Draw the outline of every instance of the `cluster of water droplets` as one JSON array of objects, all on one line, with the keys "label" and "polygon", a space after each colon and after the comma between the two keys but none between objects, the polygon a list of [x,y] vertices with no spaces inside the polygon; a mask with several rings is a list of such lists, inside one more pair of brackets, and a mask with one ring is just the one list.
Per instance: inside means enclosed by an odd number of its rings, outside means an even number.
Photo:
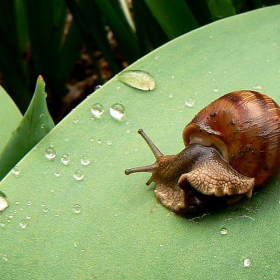
[{"label": "cluster of water droplets", "polygon": [[[110,107],[109,112],[111,117],[117,120],[122,120],[125,115],[125,108],[123,104],[119,103],[115,103]],[[90,110],[92,114],[95,118],[101,118],[105,111],[104,106],[100,103],[96,103],[92,105]]]},{"label": "cluster of water droplets", "polygon": [[[55,159],[57,155],[55,149],[52,147],[55,145],[51,145],[53,146],[46,148],[44,152],[45,157],[49,160],[53,160]],[[79,181],[83,180],[85,176],[84,172],[81,168],[78,168],[74,171],[73,176],[75,180]],[[60,161],[62,165],[66,166],[70,164],[71,162],[71,157],[70,155],[65,153],[60,157]],[[91,162],[90,158],[88,155],[84,154],[80,159],[80,162],[82,166],[88,166]],[[56,170],[54,173],[55,177],[60,177],[61,174],[61,170]],[[108,143],[111,141],[108,141],[107,145],[111,145],[113,143]],[[98,141],[100,141],[99,144],[101,143],[101,140]]]}]

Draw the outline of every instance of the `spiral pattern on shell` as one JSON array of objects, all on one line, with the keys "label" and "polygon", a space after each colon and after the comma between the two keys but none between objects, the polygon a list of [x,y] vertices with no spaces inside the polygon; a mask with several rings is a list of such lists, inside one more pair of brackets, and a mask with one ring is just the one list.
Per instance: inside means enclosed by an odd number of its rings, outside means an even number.
[{"label": "spiral pattern on shell", "polygon": [[241,174],[255,179],[255,186],[264,184],[267,181],[280,165],[280,109],[277,103],[267,96],[257,92],[244,90],[229,93],[216,100],[199,112],[194,118],[185,128],[183,132],[183,138],[186,146],[192,143],[200,143],[206,146],[215,146],[234,169]]}]

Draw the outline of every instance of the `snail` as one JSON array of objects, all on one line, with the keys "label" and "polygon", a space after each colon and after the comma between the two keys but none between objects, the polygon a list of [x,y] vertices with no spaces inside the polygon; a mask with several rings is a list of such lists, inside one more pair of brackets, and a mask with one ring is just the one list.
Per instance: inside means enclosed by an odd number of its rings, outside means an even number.
[{"label": "snail", "polygon": [[276,102],[266,95],[253,91],[242,90],[228,93],[217,99],[200,111],[188,125],[183,129],[183,140],[186,147],[178,155],[163,155],[142,129],[138,131],[152,151],[156,159],[155,164],[125,170],[126,175],[138,172],[151,172],[152,176],[146,184],[156,183],[155,195],[161,204],[178,214],[196,214],[210,209],[218,209],[240,200],[243,196],[251,197],[255,187],[264,185],[276,172],[280,164],[280,109]]}]

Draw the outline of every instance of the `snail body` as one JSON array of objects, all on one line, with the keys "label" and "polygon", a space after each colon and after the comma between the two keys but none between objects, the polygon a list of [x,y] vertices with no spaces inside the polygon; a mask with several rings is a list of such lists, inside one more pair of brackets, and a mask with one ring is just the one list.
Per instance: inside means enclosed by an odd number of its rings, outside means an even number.
[{"label": "snail body", "polygon": [[124,173],[129,174],[139,172],[152,172],[152,177],[146,182],[147,186],[152,182],[156,183],[155,193],[158,200],[166,207],[179,214],[196,213],[213,208],[217,208],[238,200],[244,196],[251,197],[255,187],[265,184],[277,170],[280,164],[280,109],[276,102],[266,95],[257,92],[244,90],[229,93],[217,99],[199,112],[183,131],[183,140],[186,148],[177,155],[163,155],[143,131],[138,131],[150,147],[156,158],[156,162],[148,166],[127,169]]}]

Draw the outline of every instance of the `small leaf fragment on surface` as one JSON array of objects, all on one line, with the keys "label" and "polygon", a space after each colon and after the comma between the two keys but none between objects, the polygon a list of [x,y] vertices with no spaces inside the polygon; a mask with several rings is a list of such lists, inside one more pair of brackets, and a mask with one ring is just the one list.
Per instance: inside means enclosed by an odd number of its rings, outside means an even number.
[{"label": "small leaf fragment on surface", "polygon": [[125,84],[130,86],[144,91],[153,90],[156,88],[156,82],[153,76],[149,73],[144,71],[138,70],[126,70],[128,71],[124,71],[117,76],[118,80]]}]

